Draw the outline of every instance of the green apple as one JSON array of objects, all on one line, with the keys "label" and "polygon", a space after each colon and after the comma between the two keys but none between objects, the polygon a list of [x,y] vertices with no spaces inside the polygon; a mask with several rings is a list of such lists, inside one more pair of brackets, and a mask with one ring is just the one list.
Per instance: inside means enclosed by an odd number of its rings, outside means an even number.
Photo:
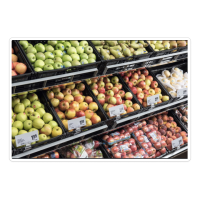
[{"label": "green apple", "polygon": [[45,64],[52,64],[50,65],[54,64],[54,63],[53,59],[46,59],[45,62]]},{"label": "green apple", "polygon": [[23,128],[23,123],[20,121],[16,121],[13,123],[13,127],[16,127],[18,130],[22,130]]},{"label": "green apple", "polygon": [[64,62],[67,61],[71,62],[72,60],[71,56],[67,55],[64,55],[62,58],[63,63]]},{"label": "green apple", "polygon": [[33,127],[37,129],[41,129],[44,125],[45,124],[43,120],[39,118],[37,118],[33,120]]},{"label": "green apple", "polygon": [[26,54],[31,53],[36,54],[37,52],[37,50],[33,47],[29,46],[26,50]]},{"label": "green apple", "polygon": [[28,47],[32,47],[34,46],[30,43],[28,43]]},{"label": "green apple", "polygon": [[25,108],[28,107],[30,107],[31,103],[29,99],[22,99],[21,102],[22,103],[24,104]]},{"label": "green apple", "polygon": [[88,61],[85,59],[83,59],[79,62],[82,64],[88,64]]},{"label": "green apple", "polygon": [[53,59],[54,58],[54,54],[51,52],[46,52],[44,53],[45,55],[45,59]]},{"label": "green apple", "polygon": [[58,126],[57,122],[55,121],[51,121],[48,123],[52,128],[52,129],[57,126]]},{"label": "green apple", "polygon": [[41,43],[39,43],[34,46],[38,53],[39,52],[43,52],[41,53],[45,52],[45,46]]},{"label": "green apple", "polygon": [[62,40],[58,40],[57,43],[64,43],[66,41]]},{"label": "green apple", "polygon": [[21,113],[25,111],[25,107],[23,103],[17,103],[19,104],[15,105],[14,110],[15,113]]},{"label": "green apple", "polygon": [[54,57],[54,63],[55,63],[57,62],[62,63],[62,58],[60,57]]},{"label": "green apple", "polygon": [[63,44],[61,43],[57,43],[59,44],[56,44],[55,49],[57,50],[61,50],[62,52],[65,48]]},{"label": "green apple", "polygon": [[79,44],[79,45],[84,47],[84,48],[88,46],[88,42],[86,41],[81,41]]},{"label": "green apple", "polygon": [[18,95],[18,97],[20,100],[20,101],[26,98],[27,98],[27,94],[22,94],[24,95]]},{"label": "green apple", "polygon": [[28,91],[26,92],[19,93],[16,95],[20,96],[21,95],[28,94]]},{"label": "green apple", "polygon": [[42,116],[47,112],[43,109],[45,108],[41,108],[41,107],[37,109],[36,112],[40,114],[40,118],[44,117]]},{"label": "green apple", "polygon": [[48,44],[54,47],[57,43],[57,41],[55,41],[51,40],[53,41],[48,41]]},{"label": "green apple", "polygon": [[26,114],[29,118],[30,114],[34,113],[34,109],[30,107],[27,107],[25,110],[25,111]]},{"label": "green apple", "polygon": [[71,54],[72,60],[76,60],[79,61],[80,60],[80,56],[77,54]]},{"label": "green apple", "polygon": [[63,55],[62,51],[60,50],[54,50],[53,53],[54,57],[62,57]]},{"label": "green apple", "polygon": [[29,94],[28,95],[28,99],[29,99],[31,103],[36,100],[38,100],[38,98],[37,94],[33,93]]},{"label": "green apple", "polygon": [[17,97],[13,97],[12,100],[12,108],[14,108],[16,104],[20,103],[20,99]]},{"label": "green apple", "polygon": [[66,55],[67,55],[67,51],[65,49],[63,52],[63,56]]},{"label": "green apple", "polygon": [[12,127],[12,138],[15,139],[15,137],[18,133],[18,129],[16,127]]},{"label": "green apple", "polygon": [[71,47],[71,46],[70,42],[64,42],[63,44],[66,50],[70,47]]},{"label": "green apple", "polygon": [[69,47],[67,50],[67,54],[71,55],[72,54],[76,54],[77,52],[75,47]]},{"label": "green apple", "polygon": [[80,54],[81,61],[83,59],[88,59],[88,55],[85,53],[84,53]]},{"label": "green apple", "polygon": [[20,45],[24,48],[22,49],[27,49],[28,47],[28,41],[22,40],[18,42],[20,43]]},{"label": "green apple", "polygon": [[26,55],[30,62],[33,63],[36,61],[36,57],[33,53],[29,53]]},{"label": "green apple", "polygon": [[25,130],[20,130],[18,134],[19,135],[26,133],[28,132]]},{"label": "green apple", "polygon": [[74,59],[71,63],[73,67],[74,66],[81,65],[81,63],[79,61],[75,60]]},{"label": "green apple", "polygon": [[89,54],[93,53],[93,48],[90,46],[88,46],[84,48],[84,52],[87,54]]},{"label": "green apple", "polygon": [[45,65],[43,70],[45,71],[50,70],[54,70],[54,68],[51,64],[47,64]]},{"label": "green apple", "polygon": [[37,101],[34,101],[31,105],[31,107],[35,110],[36,110],[41,107],[41,103],[40,102],[36,100]]},{"label": "green apple", "polygon": [[57,62],[53,64],[54,69],[59,69],[63,68],[63,65],[61,63]]},{"label": "green apple", "polygon": [[88,63],[92,63],[96,62],[95,59],[91,58],[89,58],[88,61]]},{"label": "green apple", "polygon": [[52,127],[48,124],[45,124],[41,130],[40,129],[40,134],[44,134],[48,136],[49,135],[50,135],[52,131]]},{"label": "green apple", "polygon": [[53,52],[54,50],[53,46],[49,45],[46,45],[45,48],[46,52]]},{"label": "green apple", "polygon": [[79,46],[79,42],[75,40],[72,41],[70,40],[71,45],[74,47],[75,47]]},{"label": "green apple", "polygon": [[41,60],[44,61],[45,59],[45,54],[41,52],[37,52],[39,53],[36,53],[36,58],[37,60]]},{"label": "green apple", "polygon": [[88,58],[94,58],[92,59],[96,60],[96,55],[94,53],[90,53],[92,54],[89,54]]},{"label": "green apple", "polygon": [[35,128],[31,128],[31,130],[30,128],[28,132],[32,132],[37,130],[38,132],[38,136],[39,134],[39,130]]},{"label": "green apple", "polygon": [[31,120],[28,120],[24,121],[23,125],[25,130],[27,130],[27,131],[31,129],[32,127],[32,121]]},{"label": "green apple", "polygon": [[52,137],[56,137],[60,135],[62,135],[62,129],[59,127],[54,127],[52,131]]},{"label": "green apple", "polygon": [[51,121],[53,120],[53,116],[49,113],[45,113],[43,116],[43,119],[45,123],[46,124]]},{"label": "green apple", "polygon": [[76,46],[77,53],[80,54],[84,53],[84,47],[82,46],[78,46],[77,48]]},{"label": "green apple", "polygon": [[39,68],[43,69],[45,64],[44,61],[40,60],[36,60],[36,63],[35,61],[34,66],[35,68]]},{"label": "green apple", "polygon": [[37,72],[43,71],[43,69],[37,67],[33,69],[36,71]]},{"label": "green apple", "polygon": [[39,134],[39,141],[38,139],[37,144],[38,142],[42,142],[46,140],[47,140],[47,136],[44,134]]},{"label": "green apple", "polygon": [[41,102],[41,108],[45,108],[43,104]]},{"label": "green apple", "polygon": [[47,139],[51,139],[51,136],[49,135],[48,134]]},{"label": "green apple", "polygon": [[16,117],[16,120],[19,121],[23,122],[27,120],[27,116],[25,112],[21,113],[18,113]]},{"label": "green apple", "polygon": [[63,64],[63,65],[66,69],[66,67],[71,67],[72,66],[70,62],[69,61],[65,61]]},{"label": "green apple", "polygon": [[14,113],[12,119],[15,121],[17,115],[18,114]]},{"label": "green apple", "polygon": [[29,119],[33,121],[35,119],[40,118],[40,114],[36,112],[33,112],[35,113],[31,113],[29,116]]}]

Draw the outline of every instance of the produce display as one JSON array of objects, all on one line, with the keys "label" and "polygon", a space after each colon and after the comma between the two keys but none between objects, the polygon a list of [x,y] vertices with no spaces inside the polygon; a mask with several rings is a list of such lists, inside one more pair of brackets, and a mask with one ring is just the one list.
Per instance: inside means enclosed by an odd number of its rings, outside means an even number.
[{"label": "produce display", "polygon": [[[16,149],[16,145],[15,136],[30,132],[37,130],[39,135],[39,142],[38,140],[37,143],[62,135],[62,129],[58,126],[57,122],[53,120],[53,116],[49,113],[45,111],[45,107],[44,106],[40,101],[37,94],[33,92],[25,92],[20,94],[18,94],[12,97],[12,142]],[[36,142],[34,142],[30,144],[35,144]]]},{"label": "produce display", "polygon": [[12,76],[16,76],[18,75],[25,74],[27,70],[27,67],[24,63],[18,62],[18,57],[19,56],[15,55],[14,49],[12,47]]},{"label": "produce display", "polygon": [[170,41],[165,40],[161,41],[163,40],[154,41],[153,40],[149,41],[146,41],[150,44],[154,51],[160,51],[168,49],[172,49],[174,48],[187,46],[187,41],[179,40],[181,41],[177,40],[178,41],[168,40]]},{"label": "produce display", "polygon": [[122,104],[123,104],[125,112],[120,115],[123,115],[127,113],[133,112],[137,110],[140,110],[140,105],[131,101],[133,99],[133,95],[129,92],[125,92],[122,85],[119,81],[119,77],[115,76],[110,75],[112,76],[100,77],[99,79],[97,78],[86,80],[87,83],[90,87],[92,91],[101,105],[103,106],[103,108],[109,117],[110,117],[109,108],[115,106]]},{"label": "produce display", "polygon": [[165,95],[162,95],[162,91],[158,86],[158,82],[154,80],[153,81],[153,77],[149,75],[149,71],[145,68],[141,68],[136,70],[136,69],[125,72],[120,72],[120,73],[123,78],[123,79],[127,84],[133,93],[134,94],[135,94],[140,103],[145,107],[147,107],[147,97],[153,96],[154,95],[159,94],[160,101],[156,103],[158,104],[169,100],[169,96]]},{"label": "produce display", "polygon": [[33,158],[41,159],[45,158],[46,159],[56,159],[60,158],[60,156],[58,152],[56,151],[52,151],[54,152],[50,152],[52,153],[41,155]]},{"label": "produce display", "polygon": [[145,54],[149,52],[144,48],[148,46],[148,43],[146,43],[142,40],[129,40],[125,41],[121,40],[116,41],[102,40],[95,41],[93,40],[92,42],[97,50],[102,56],[104,60],[116,59],[118,58],[127,57],[135,55]]},{"label": "produce display", "polygon": [[99,149],[100,145],[100,142],[97,140],[90,139],[86,141],[85,142],[74,145],[70,147],[62,148],[61,150],[61,154],[62,154],[64,158],[103,158],[103,154],[101,150]]},{"label": "produce display", "polygon": [[175,112],[178,117],[184,124],[188,129],[188,106],[186,105],[187,106],[182,106],[177,109],[175,109]]},{"label": "produce display", "polygon": [[168,70],[164,70],[163,69],[162,74],[157,74],[156,76],[161,82],[166,89],[172,96],[173,97],[177,97],[177,90],[180,89],[184,88],[188,88],[188,74],[187,72],[183,73],[183,70],[182,70],[177,67],[173,67],[171,70],[171,72]]},{"label": "produce display", "polygon": [[87,41],[78,41],[72,40],[68,41],[68,40],[64,41],[64,40],[53,41],[49,40],[46,44],[38,43],[34,46],[26,41],[22,40],[19,42],[22,47],[26,53],[27,57],[33,66],[35,71],[37,72],[57,69],[66,68],[68,67],[82,65],[96,62],[96,56],[93,52],[93,47],[89,46]]},{"label": "produce display", "polygon": [[86,127],[101,122],[101,117],[96,114],[96,112],[99,109],[97,104],[93,99],[91,96],[84,96],[85,86],[83,82],[82,84],[79,80],[79,83],[68,83],[64,85],[54,87],[47,91],[46,94],[52,105],[55,109],[56,112],[58,116],[61,120],[65,128],[68,130],[68,120],[74,119],[76,118],[85,116],[86,118]]}]

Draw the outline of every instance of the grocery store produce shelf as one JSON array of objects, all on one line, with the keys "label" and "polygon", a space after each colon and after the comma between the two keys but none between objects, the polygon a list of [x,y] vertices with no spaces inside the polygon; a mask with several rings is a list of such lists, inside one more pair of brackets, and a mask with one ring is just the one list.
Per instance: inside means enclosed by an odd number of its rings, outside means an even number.
[{"label": "grocery store produce shelf", "polygon": [[107,125],[103,125],[103,126],[95,128],[91,130],[86,131],[76,135],[60,140],[46,145],[44,145],[40,147],[30,150],[14,156],[12,156],[13,159],[17,158],[21,158],[28,155],[38,152],[51,147],[61,144],[65,142],[67,142],[74,139],[87,135],[93,132],[94,132],[108,128],[108,126]]},{"label": "grocery store produce shelf", "polygon": [[186,146],[184,147],[179,149],[172,153],[170,153],[163,157],[161,158],[169,158],[173,157],[178,154],[182,153],[187,150],[188,150],[188,146]]}]

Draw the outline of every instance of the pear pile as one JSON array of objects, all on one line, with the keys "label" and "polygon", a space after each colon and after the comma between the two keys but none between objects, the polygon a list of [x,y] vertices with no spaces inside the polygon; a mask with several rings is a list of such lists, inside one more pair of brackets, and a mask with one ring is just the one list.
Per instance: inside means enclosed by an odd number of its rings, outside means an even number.
[{"label": "pear pile", "polygon": [[149,52],[144,48],[148,46],[148,43],[143,42],[145,41],[131,40],[125,41],[121,40],[115,41],[103,40],[99,41],[101,40],[97,41],[92,41],[92,42],[97,50],[102,56],[104,60],[116,59],[118,58],[127,57],[135,55],[145,54]]},{"label": "pear pile", "polygon": [[150,44],[154,51],[160,51],[169,49],[173,49],[174,48],[187,46],[187,41],[178,41],[180,40],[174,41],[176,40],[172,41],[174,40],[166,41],[168,40],[165,40],[161,41],[146,41]]},{"label": "pear pile", "polygon": [[[57,136],[62,134],[62,130],[58,125],[56,121],[53,121],[53,117],[50,113],[46,112],[44,106],[40,101],[37,94],[33,91],[31,92],[25,92],[17,94],[12,97],[12,142],[13,144],[17,149],[16,145],[15,136],[23,134],[37,130],[39,135],[39,139],[37,142],[41,142]],[[35,144],[36,142],[34,142],[30,144]]]},{"label": "pear pile", "polygon": [[87,41],[81,41],[81,42],[73,40],[67,41],[69,40],[49,41],[48,40],[47,44],[38,43],[34,46],[26,41],[22,40],[19,42],[25,52],[27,56],[27,57],[33,66],[35,71],[37,72],[57,69],[66,68],[68,67],[81,65],[96,62],[96,56],[93,52],[93,47],[89,46]]}]

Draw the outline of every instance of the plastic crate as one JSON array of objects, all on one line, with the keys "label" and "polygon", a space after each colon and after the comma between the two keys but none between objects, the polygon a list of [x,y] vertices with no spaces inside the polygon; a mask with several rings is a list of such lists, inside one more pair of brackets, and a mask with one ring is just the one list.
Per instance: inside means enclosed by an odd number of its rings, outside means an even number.
[{"label": "plastic crate", "polygon": [[[106,124],[107,118],[105,114],[104,113],[103,109],[97,100],[93,97],[92,93],[88,88],[86,82],[81,82],[85,84],[85,87],[86,85],[84,92],[83,90],[83,95],[86,96],[91,96],[93,98],[94,102],[96,102],[98,106],[99,109],[98,109],[96,113],[97,113],[98,117],[99,115],[101,119],[101,122],[98,123],[87,127],[83,127],[81,128],[81,132],[82,132],[94,129],[95,128],[102,126]],[[66,133],[66,137],[70,137],[71,136],[76,135],[76,131],[68,132],[62,123],[55,110],[51,103],[51,101],[47,98],[46,91],[43,91],[43,93],[47,102],[48,102],[51,108],[62,126],[64,130],[67,134]]]},{"label": "plastic crate", "polygon": [[[43,92],[36,92],[37,96],[38,94],[38,98],[39,98],[41,103],[44,104],[44,108],[46,112],[50,113],[53,117],[53,120],[57,122],[59,127],[62,129],[63,134],[54,138],[52,138],[48,140],[41,142],[31,145],[31,147],[32,149],[48,144],[65,138],[66,134],[65,130],[63,128],[62,124],[49,105],[46,100],[45,95],[44,97]],[[16,149],[13,145],[13,148],[15,152],[14,154],[16,155],[24,152],[25,151],[25,147],[17,148]]]}]

